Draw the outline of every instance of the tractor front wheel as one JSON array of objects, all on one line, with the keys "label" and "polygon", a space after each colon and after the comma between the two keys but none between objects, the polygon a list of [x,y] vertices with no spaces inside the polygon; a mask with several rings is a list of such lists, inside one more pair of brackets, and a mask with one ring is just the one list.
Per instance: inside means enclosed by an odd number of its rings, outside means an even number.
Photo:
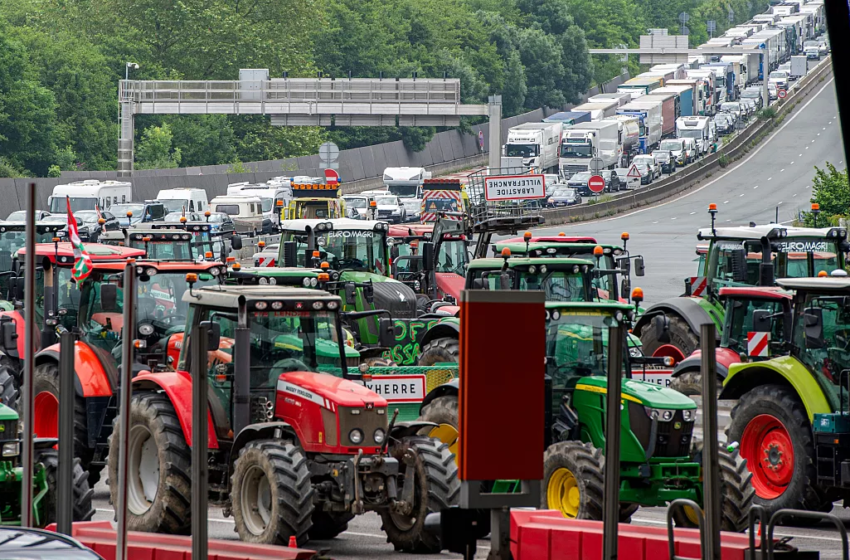
[{"label": "tractor front wheel", "polygon": [[674,347],[671,351],[677,349],[679,354],[683,357],[691,355],[693,351],[699,348],[699,339],[697,333],[694,333],[686,321],[680,317],[672,315],[669,319],[668,329],[669,341],[663,341],[659,340],[655,327],[652,323],[645,325],[641,332],[640,336],[643,353],[648,356],[665,355],[671,355],[671,352],[664,350],[657,354],[655,352],[667,345]]},{"label": "tractor front wheel", "polygon": [[231,504],[237,532],[242,541],[260,544],[287,545],[291,536],[295,536],[299,546],[306,544],[314,515],[313,492],[307,460],[302,451],[290,442],[275,440],[258,440],[248,443],[240,452],[231,479]]},{"label": "tractor front wheel", "polygon": [[727,442],[739,442],[741,456],[747,461],[756,495],[754,502],[768,509],[768,516],[780,509],[798,509],[812,511],[820,511],[828,501],[817,486],[812,430],[805,408],[793,390],[780,385],[763,385],[756,387],[742,396],[731,412],[731,423],[727,431]]},{"label": "tractor front wheel", "polygon": [[[414,469],[414,502],[409,513],[398,512],[392,505],[379,511],[388,540],[392,543],[397,551],[424,553],[439,553],[441,548],[439,538],[425,530],[425,521],[428,514],[441,511],[457,504],[459,499],[460,485],[455,457],[449,450],[448,446],[438,440],[423,436],[410,436],[404,438],[390,448],[390,455],[399,461],[400,469],[398,480],[399,494],[403,486],[405,471],[410,468]],[[415,462],[409,466],[404,460],[412,454]]]},{"label": "tractor front wheel", "polygon": [[566,441],[553,444],[544,452],[544,473],[541,509],[553,509],[559,511],[565,518],[602,520],[604,503],[604,459],[601,450],[594,448],[592,444],[575,441]]},{"label": "tractor front wheel", "polygon": [[[146,392],[133,395],[128,417],[129,425],[127,503],[127,521],[129,530],[178,534],[186,534],[190,530],[191,478],[191,452],[185,438],[173,405],[164,394]],[[112,503],[117,503],[119,462],[120,424],[125,418],[116,417],[109,441],[108,465],[110,494]]]},{"label": "tractor front wheel", "polygon": [[417,366],[431,366],[437,363],[457,363],[459,360],[459,341],[457,338],[445,337],[441,337],[432,340],[422,347],[420,356],[417,361]]},{"label": "tractor front wheel", "polygon": [[[56,521],[56,505],[58,477],[58,452],[51,448],[35,450],[34,463],[43,465],[44,473],[44,483],[46,490],[39,505],[40,516],[38,526],[42,528]],[[73,499],[73,521],[89,521],[95,513],[92,504],[93,490],[89,487],[88,476],[86,472],[81,466],[79,460],[75,458],[72,473]],[[34,497],[39,491],[43,488],[34,488]]]}]

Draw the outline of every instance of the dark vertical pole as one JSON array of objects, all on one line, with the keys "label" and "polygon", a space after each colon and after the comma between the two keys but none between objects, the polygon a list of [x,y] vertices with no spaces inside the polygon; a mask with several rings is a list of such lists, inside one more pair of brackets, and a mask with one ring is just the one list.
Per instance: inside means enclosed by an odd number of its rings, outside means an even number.
[{"label": "dark vertical pole", "polygon": [[701,363],[704,443],[703,452],[705,537],[703,559],[708,560],[720,560],[720,498],[721,486],[718,474],[719,468],[717,405],[716,343],[715,325],[711,323],[701,325]]},{"label": "dark vertical pole", "polygon": [[127,560],[127,517],[128,513],[127,494],[129,470],[128,459],[128,448],[130,428],[130,410],[132,382],[132,365],[133,359],[136,291],[136,267],[134,259],[128,259],[123,275],[123,322],[124,328],[121,379],[119,387],[120,400],[118,413],[120,418],[119,427],[119,453],[118,494],[115,506],[118,518],[116,560]]},{"label": "dark vertical pole", "polygon": [[625,330],[621,324],[609,330],[608,353],[608,368],[605,435],[605,483],[604,494],[605,506],[603,514],[603,560],[614,560],[618,558],[619,489],[619,471],[621,415],[621,386],[623,374],[623,349],[625,342]]},{"label": "dark vertical pole", "polygon": [[25,243],[26,251],[24,279],[25,285],[25,349],[22,393],[23,423],[22,476],[21,527],[31,527],[33,523],[33,475],[34,461],[33,438],[34,413],[33,390],[36,321],[35,316],[35,266],[36,262],[35,247],[36,233],[35,229],[36,187],[35,183],[28,183],[26,195],[26,238]]},{"label": "dark vertical pole", "polygon": [[208,560],[208,496],[207,492],[208,482],[207,452],[208,448],[208,401],[207,354],[209,327],[201,324],[193,328],[190,336],[192,391],[192,420],[193,426],[191,475],[193,483],[193,490],[191,500],[191,509],[192,559],[197,560]]},{"label": "dark vertical pole", "polygon": [[74,379],[75,374],[74,367],[74,335],[68,331],[64,331],[60,337],[59,376],[60,387],[59,430],[59,457],[58,490],[56,504],[57,532],[72,536],[73,510],[74,419],[75,392]]}]

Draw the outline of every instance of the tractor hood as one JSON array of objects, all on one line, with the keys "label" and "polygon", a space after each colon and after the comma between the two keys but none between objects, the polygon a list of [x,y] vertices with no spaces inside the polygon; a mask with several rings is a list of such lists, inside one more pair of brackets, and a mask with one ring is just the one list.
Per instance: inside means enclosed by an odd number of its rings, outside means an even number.
[{"label": "tractor hood", "polygon": [[[664,409],[695,409],[696,405],[693,400],[674,390],[653,383],[623,378],[621,387],[623,400],[635,402],[651,408]],[[585,390],[590,392],[607,393],[607,378],[602,376],[581,377],[576,386],[576,390]]]},{"label": "tractor hood", "polygon": [[435,273],[437,288],[446,295],[453,297],[456,301],[460,302],[460,292],[464,289],[465,283],[465,277],[452,273]]},{"label": "tractor hood", "polygon": [[330,404],[338,406],[362,408],[368,405],[379,408],[387,408],[387,402],[384,398],[362,385],[358,383],[326,374],[301,371],[284,373],[278,378],[277,389],[286,393],[292,393],[304,399],[312,401],[324,407]]}]

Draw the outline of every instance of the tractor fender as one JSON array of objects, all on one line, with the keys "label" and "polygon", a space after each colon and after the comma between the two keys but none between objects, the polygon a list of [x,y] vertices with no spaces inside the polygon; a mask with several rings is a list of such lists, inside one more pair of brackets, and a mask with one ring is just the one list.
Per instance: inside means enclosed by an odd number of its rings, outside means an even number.
[{"label": "tractor fender", "polygon": [[425,333],[420,342],[420,348],[435,339],[440,338],[459,338],[459,324],[453,321],[441,321],[435,325]]},{"label": "tractor fender", "polygon": [[699,298],[687,297],[677,297],[662,301],[652,306],[645,311],[638,320],[633,330],[634,334],[640,336],[644,327],[649,325],[653,317],[660,314],[671,315],[677,315],[687,322],[692,331],[696,333],[700,333],[700,325],[714,322],[710,315],[697,303]]},{"label": "tractor fender", "polygon": [[[192,382],[188,373],[176,371],[165,371],[155,373],[145,372],[138,375],[132,380],[133,391],[147,390],[152,391],[164,391],[172,404],[181,426],[185,440],[190,448],[192,441]],[[212,414],[208,411],[208,449],[218,449],[219,445]]]},{"label": "tractor fender", "polygon": [[[117,383],[117,370],[111,373],[101,358],[92,347],[82,341],[75,341],[74,367],[75,371],[75,386],[77,395],[84,397],[111,397],[113,393],[113,388]],[[35,355],[35,366],[50,362],[59,363],[59,352],[60,344],[57,343],[42,350]],[[115,370],[114,366],[110,369]]]},{"label": "tractor fender", "polygon": [[448,395],[458,395],[459,391],[459,378],[454,378],[449,381],[431,390],[423,400],[420,406],[420,416],[421,414],[421,410],[437,398]]},{"label": "tractor fender", "polygon": [[813,422],[815,413],[832,413],[835,408],[814,377],[801,363],[791,356],[787,356],[761,362],[736,364],[730,367],[721,392],[718,399],[731,400],[738,399],[756,386],[768,384],[775,384],[787,387],[794,391],[806,409],[809,421]]},{"label": "tractor fender", "polygon": [[[740,356],[732,350],[727,348],[717,348],[715,353],[716,371],[718,375],[721,379],[725,379],[728,374],[728,368],[734,364],[740,363]],[[675,367],[672,373],[672,377],[677,377],[686,371],[699,370],[701,367],[701,350],[696,350],[684,360],[678,363]]]},{"label": "tractor fender", "polygon": [[269,422],[250,424],[241,430],[234,440],[230,453],[230,459],[228,469],[228,482],[236,461],[242,448],[252,441],[260,439],[290,439],[294,445],[298,445],[298,436],[290,423],[279,421]]},{"label": "tractor fender", "polygon": [[420,421],[408,421],[406,422],[397,422],[390,433],[389,437],[399,440],[405,437],[416,435],[424,428],[434,428],[438,427],[438,424],[432,422]]}]

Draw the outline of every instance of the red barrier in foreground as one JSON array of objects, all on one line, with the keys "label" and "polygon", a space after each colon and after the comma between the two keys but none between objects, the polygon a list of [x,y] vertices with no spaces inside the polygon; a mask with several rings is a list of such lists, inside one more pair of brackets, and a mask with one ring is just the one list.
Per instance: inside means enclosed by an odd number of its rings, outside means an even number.
[{"label": "red barrier in foreground", "polygon": [[[603,537],[601,521],[577,520],[564,519],[558,511],[512,510],[511,515],[511,551],[515,560],[600,560],[602,556]],[[619,524],[619,560],[669,560],[666,526],[639,526],[628,524]],[[721,560],[745,560],[745,552],[749,546],[747,534],[722,532],[721,537]],[[677,556],[699,559],[701,555],[698,529],[675,529],[675,552]]]},{"label": "red barrier in foreground", "polygon": [[[191,537],[129,531],[127,536],[128,548],[128,559],[133,560],[191,560],[192,542]],[[268,545],[261,545],[232,541],[209,539],[209,560],[307,560],[315,556],[316,552],[310,550]],[[72,537],[99,554],[106,560],[115,560],[116,542],[116,532],[110,521],[73,522]],[[56,524],[51,524],[46,529],[56,531]]]}]

